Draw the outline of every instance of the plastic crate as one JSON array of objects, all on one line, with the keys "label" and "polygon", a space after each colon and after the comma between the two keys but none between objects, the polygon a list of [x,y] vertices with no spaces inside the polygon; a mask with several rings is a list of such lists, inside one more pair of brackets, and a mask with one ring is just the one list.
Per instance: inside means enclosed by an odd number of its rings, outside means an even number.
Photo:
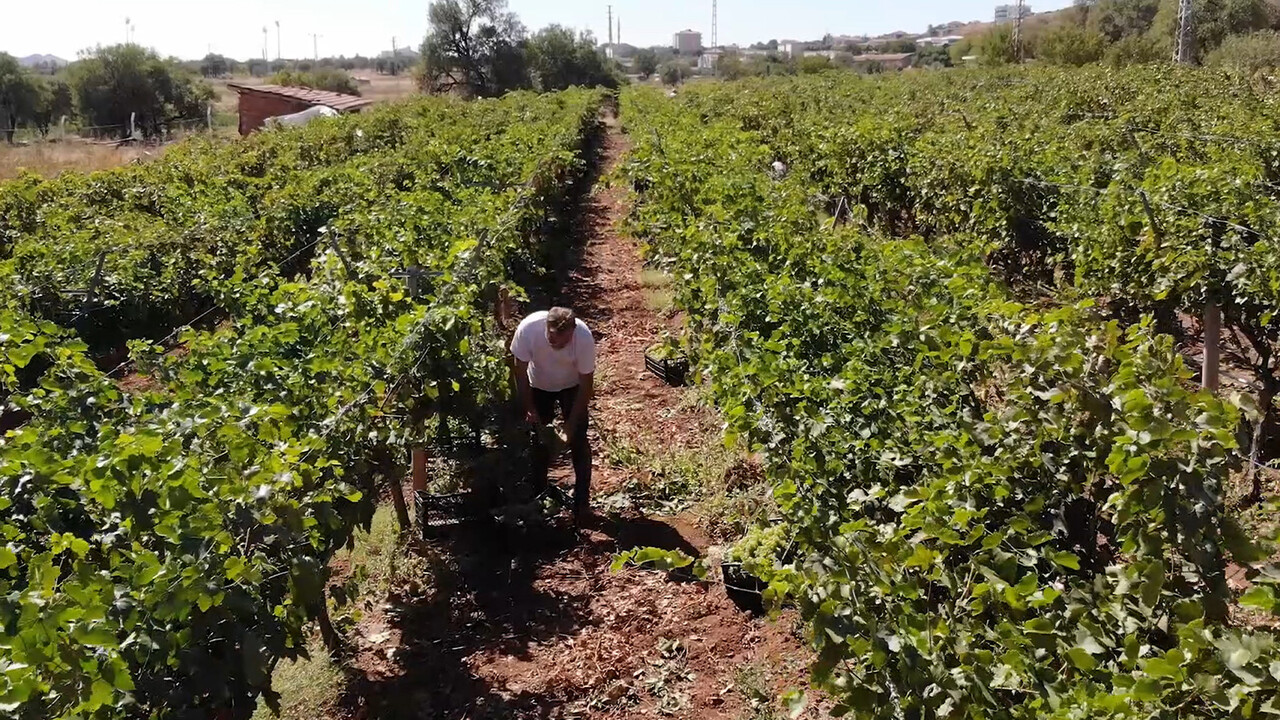
[{"label": "plastic crate", "polygon": [[689,362],[686,357],[666,358],[656,358],[646,352],[645,357],[645,368],[670,386],[681,386],[685,385],[689,368]]},{"label": "plastic crate", "polygon": [[561,507],[567,509],[571,509],[574,507],[571,493],[553,482],[549,482],[547,487],[540,496],[549,497]]},{"label": "plastic crate", "polygon": [[457,493],[438,495],[432,495],[418,490],[414,495],[414,505],[418,523],[424,537],[430,537],[447,528],[459,525],[468,515],[470,508],[470,499],[466,493]]},{"label": "plastic crate", "polygon": [[746,572],[741,563],[731,562],[723,562],[721,566],[722,576],[727,596],[741,609],[757,614],[764,613],[763,593],[768,586],[764,581]]}]

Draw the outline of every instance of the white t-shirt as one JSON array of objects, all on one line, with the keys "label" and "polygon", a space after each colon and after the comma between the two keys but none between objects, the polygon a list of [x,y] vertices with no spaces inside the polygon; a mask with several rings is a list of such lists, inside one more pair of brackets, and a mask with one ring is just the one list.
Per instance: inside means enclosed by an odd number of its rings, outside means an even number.
[{"label": "white t-shirt", "polygon": [[557,350],[549,342],[547,330],[547,311],[540,311],[527,316],[518,326],[511,344],[511,350],[517,359],[528,364],[528,378],[532,387],[546,391],[556,392],[579,385],[580,375],[593,373],[595,368],[595,346],[594,339],[588,327],[581,319],[577,319],[573,337],[564,348]]}]

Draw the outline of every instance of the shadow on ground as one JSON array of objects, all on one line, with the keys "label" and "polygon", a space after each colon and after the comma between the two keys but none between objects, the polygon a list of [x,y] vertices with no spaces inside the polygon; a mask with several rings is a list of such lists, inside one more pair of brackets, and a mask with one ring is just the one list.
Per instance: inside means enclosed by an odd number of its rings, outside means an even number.
[{"label": "shadow on ground", "polygon": [[[424,584],[430,589],[418,597],[399,597],[386,612],[386,626],[399,631],[401,641],[390,656],[366,653],[349,664],[347,687],[338,709],[344,716],[370,720],[502,720],[550,719],[558,708],[576,699],[577,687],[555,687],[543,694],[496,686],[471,672],[473,655],[498,655],[518,661],[528,659],[533,645],[567,640],[597,622],[590,609],[602,573],[615,553],[639,546],[654,546],[698,556],[698,550],[675,527],[654,518],[600,516],[580,534],[563,515],[549,521],[533,518],[527,523],[476,521],[452,527],[416,548],[417,553],[438,558]],[[609,210],[599,195],[592,195],[615,139],[601,131],[591,147],[592,165],[583,179],[571,222],[562,224],[547,241],[559,249],[554,271],[540,278],[525,278],[530,300],[522,309],[524,313],[562,303],[581,308],[589,324],[608,320],[608,303],[598,302],[606,289],[580,272],[588,240],[609,228]],[[496,482],[506,487],[521,474],[518,449],[506,447],[500,462],[484,471],[495,477],[470,479],[472,485]]]},{"label": "shadow on ground", "polygon": [[653,518],[601,516],[592,521],[590,531],[578,533],[563,516],[517,528],[497,523],[476,521],[450,528],[416,550],[441,554],[442,563],[431,570],[430,593],[420,598],[399,601],[387,614],[388,625],[400,631],[402,639],[395,655],[384,667],[372,669],[359,662],[352,669],[343,705],[351,716],[369,720],[448,719],[488,720],[552,718],[555,709],[577,699],[571,687],[547,695],[495,687],[471,672],[468,658],[478,653],[527,660],[531,645],[568,640],[595,622],[590,607],[596,583],[587,574],[603,570],[616,552],[638,546],[654,546],[698,556],[698,550],[671,525]]}]

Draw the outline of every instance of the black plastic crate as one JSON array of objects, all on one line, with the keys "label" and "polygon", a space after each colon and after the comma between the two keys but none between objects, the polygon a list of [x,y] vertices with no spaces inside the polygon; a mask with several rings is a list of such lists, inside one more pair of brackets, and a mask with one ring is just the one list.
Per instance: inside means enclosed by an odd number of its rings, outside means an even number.
[{"label": "black plastic crate", "polygon": [[687,376],[689,369],[689,362],[687,357],[681,356],[673,358],[656,358],[646,352],[645,357],[646,369],[661,379],[670,386],[682,386],[686,384]]},{"label": "black plastic crate", "polygon": [[572,496],[568,491],[553,482],[549,482],[547,488],[542,492],[541,496],[550,498],[561,507],[565,509],[570,509],[574,508]]},{"label": "black plastic crate", "polygon": [[739,608],[757,614],[764,613],[763,593],[768,587],[767,583],[747,572],[739,562],[722,562],[721,567],[723,581],[725,585],[726,594]]},{"label": "black plastic crate", "polygon": [[420,491],[414,493],[415,511],[420,529],[425,537],[429,537],[447,528],[459,525],[467,518],[471,510],[471,500],[467,493],[456,493],[435,495]]}]

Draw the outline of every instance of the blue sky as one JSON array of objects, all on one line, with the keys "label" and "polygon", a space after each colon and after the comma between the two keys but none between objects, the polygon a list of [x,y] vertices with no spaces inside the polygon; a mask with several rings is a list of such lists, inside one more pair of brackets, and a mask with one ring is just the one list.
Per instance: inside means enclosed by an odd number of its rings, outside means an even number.
[{"label": "blue sky", "polygon": [[[209,50],[242,58],[261,55],[263,25],[270,27],[270,56],[276,57],[275,21],[280,21],[282,50],[286,57],[310,57],[313,51],[312,32],[318,35],[319,54],[372,54],[390,47],[393,36],[400,45],[418,46],[426,30],[426,0],[354,3],[350,0],[224,0],[215,3],[184,0],[130,0],[122,4],[95,0],[59,0],[51,6],[29,0],[9,2],[0,22],[0,51],[20,56],[46,52],[70,59],[83,48],[125,40],[125,15],[133,19],[135,40],[166,54],[188,58],[203,56]],[[882,33],[899,29],[915,32],[951,20],[986,20],[992,17],[995,0],[878,0],[874,2],[819,0],[719,0],[720,42],[745,44],[772,38],[810,39],[830,34]],[[709,44],[711,0],[613,0],[614,15],[622,20],[622,40],[637,45],[668,44],[674,32],[687,27],[702,31]],[[594,31],[602,41],[607,34],[606,0],[509,0],[510,6],[532,31],[552,22]],[[1072,0],[1030,0],[1035,11],[1067,7]]]}]

